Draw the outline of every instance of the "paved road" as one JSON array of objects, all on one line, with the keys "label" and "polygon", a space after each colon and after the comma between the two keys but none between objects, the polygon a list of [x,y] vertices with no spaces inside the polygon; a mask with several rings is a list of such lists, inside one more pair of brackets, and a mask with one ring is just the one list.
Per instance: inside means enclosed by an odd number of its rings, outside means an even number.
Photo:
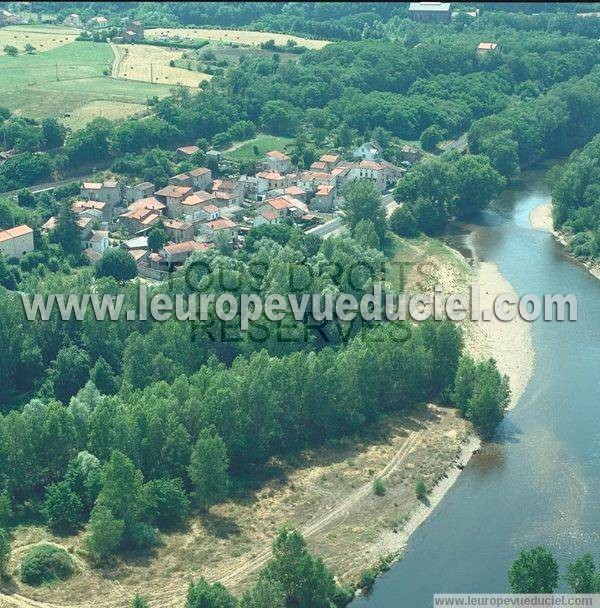
[{"label": "paved road", "polygon": [[446,143],[439,146],[444,152],[448,152],[453,150],[457,150],[460,152],[466,151],[468,144],[468,135],[469,134],[465,133],[457,139]]},{"label": "paved road", "polygon": [[[324,238],[341,233],[344,228],[342,224],[342,218],[338,216],[325,223],[308,230],[306,233],[315,234]],[[392,192],[382,196],[382,202],[385,208],[387,217],[389,217],[395,208],[398,207],[398,203],[394,201]]]}]

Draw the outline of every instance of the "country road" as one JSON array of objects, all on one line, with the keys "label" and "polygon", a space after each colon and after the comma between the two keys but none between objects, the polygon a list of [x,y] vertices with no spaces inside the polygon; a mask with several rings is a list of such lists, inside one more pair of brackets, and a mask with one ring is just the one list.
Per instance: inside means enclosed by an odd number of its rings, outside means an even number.
[{"label": "country road", "polygon": [[[322,224],[312,228],[306,231],[307,234],[315,234],[323,238],[327,238],[327,237],[341,234],[344,228],[342,224],[342,218],[338,216]],[[393,193],[387,193],[382,196],[382,202],[385,208],[386,216],[389,217],[393,211],[398,205],[393,198]]]},{"label": "country road", "polygon": [[115,56],[112,67],[111,77],[117,79],[118,77],[118,71],[120,59],[119,51],[109,38],[107,38],[107,42],[109,45]]},{"label": "country road", "polygon": [[467,150],[468,144],[468,135],[469,134],[465,133],[455,140],[452,140],[443,144],[440,144],[439,147],[442,151],[447,152],[451,151],[456,150],[462,153]]}]

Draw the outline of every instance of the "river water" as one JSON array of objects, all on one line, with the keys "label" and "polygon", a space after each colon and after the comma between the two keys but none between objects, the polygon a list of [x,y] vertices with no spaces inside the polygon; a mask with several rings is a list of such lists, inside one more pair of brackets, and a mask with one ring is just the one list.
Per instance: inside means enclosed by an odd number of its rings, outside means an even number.
[{"label": "river water", "polygon": [[[536,322],[532,324],[535,367],[530,383],[516,407],[504,418],[494,441],[473,458],[438,507],[412,537],[401,561],[375,583],[372,593],[353,602],[352,608],[431,608],[433,593],[510,592],[506,574],[519,549],[542,545],[554,552],[563,572],[566,563],[588,551],[600,559],[600,282],[567,256],[549,233],[532,230],[528,219],[532,209],[550,199],[545,179],[546,168],[525,172],[518,184],[504,193],[493,209],[482,214],[467,241],[477,259],[494,262],[518,294],[574,293],[579,301],[577,322]],[[568,591],[563,581],[559,590]]]}]

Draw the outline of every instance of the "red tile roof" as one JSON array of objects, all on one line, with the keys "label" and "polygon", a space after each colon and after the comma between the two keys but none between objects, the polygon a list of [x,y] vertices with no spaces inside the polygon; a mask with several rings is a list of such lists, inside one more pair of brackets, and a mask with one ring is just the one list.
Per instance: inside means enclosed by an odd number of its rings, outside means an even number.
[{"label": "red tile roof", "polygon": [[28,226],[24,224],[19,226],[2,231],[0,231],[0,241],[4,241],[19,237],[28,234],[33,233],[33,229]]},{"label": "red tile roof", "polygon": [[266,155],[267,157],[280,161],[286,161],[291,159],[288,156],[281,152],[277,150],[272,150],[274,151],[267,152]]}]

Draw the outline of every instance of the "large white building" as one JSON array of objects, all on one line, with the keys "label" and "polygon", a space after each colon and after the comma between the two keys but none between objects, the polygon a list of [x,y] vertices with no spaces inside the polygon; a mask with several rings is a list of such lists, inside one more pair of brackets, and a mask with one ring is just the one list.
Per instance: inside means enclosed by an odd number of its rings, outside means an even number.
[{"label": "large white building", "polygon": [[26,225],[21,225],[10,229],[0,231],[0,253],[7,258],[19,258],[26,253],[34,250],[33,229]]}]

